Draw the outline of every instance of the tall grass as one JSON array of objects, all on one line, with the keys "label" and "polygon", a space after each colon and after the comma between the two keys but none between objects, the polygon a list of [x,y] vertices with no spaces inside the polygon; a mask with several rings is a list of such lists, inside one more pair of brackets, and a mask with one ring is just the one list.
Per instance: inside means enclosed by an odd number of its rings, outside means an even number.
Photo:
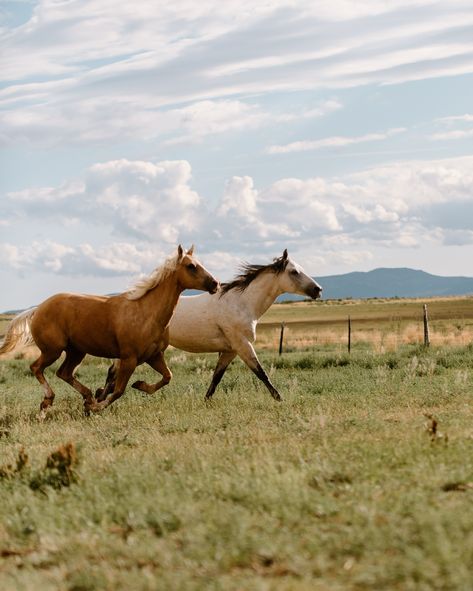
[{"label": "tall grass", "polygon": [[[246,367],[237,361],[230,367],[210,405],[202,400],[215,362],[214,356],[194,356],[171,350],[168,355],[175,379],[159,395],[148,397],[129,389],[121,400],[101,415],[84,418],[81,397],[53,376],[50,380],[58,394],[50,416],[42,424],[35,419],[42,393],[22,358],[0,362],[0,589],[5,590],[130,590],[178,589],[251,590],[470,589],[473,563],[473,524],[472,385],[473,347],[431,348],[408,345],[381,354],[371,349],[357,349],[351,355],[323,348],[283,354],[262,353],[262,360],[285,399],[278,405]],[[89,360],[79,369],[81,380],[97,388],[106,374],[106,362]],[[63,464],[72,471],[70,480],[58,478]],[[140,378],[153,379],[152,371],[139,368]],[[73,444],[74,458],[66,455],[64,444]],[[29,461],[17,464],[21,453]]]}]

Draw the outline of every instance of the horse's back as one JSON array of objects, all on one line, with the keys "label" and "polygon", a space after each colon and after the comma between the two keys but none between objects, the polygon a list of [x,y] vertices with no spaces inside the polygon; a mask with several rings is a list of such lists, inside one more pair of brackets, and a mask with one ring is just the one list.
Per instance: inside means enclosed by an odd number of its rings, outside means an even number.
[{"label": "horse's back", "polygon": [[99,314],[104,312],[105,305],[111,299],[106,296],[85,295],[70,293],[60,293],[52,296],[41,303],[37,308],[33,318],[33,324],[41,323],[46,318],[53,318],[57,322],[68,320],[71,317],[75,317],[86,314]]},{"label": "horse's back", "polygon": [[[106,296],[93,296],[69,293],[60,293],[52,296],[40,304],[36,310],[31,323],[31,331],[35,341],[40,348],[47,347],[58,349],[63,349],[68,345],[76,346],[81,351],[89,341],[94,340],[92,334],[103,335],[111,330],[108,310],[110,298]],[[93,355],[95,351],[90,351]]]}]

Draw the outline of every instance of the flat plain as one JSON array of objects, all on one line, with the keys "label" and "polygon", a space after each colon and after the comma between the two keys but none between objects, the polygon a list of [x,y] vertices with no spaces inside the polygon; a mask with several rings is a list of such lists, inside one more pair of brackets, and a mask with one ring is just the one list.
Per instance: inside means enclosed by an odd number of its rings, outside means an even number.
[{"label": "flat plain", "polygon": [[[170,349],[167,355],[174,377],[170,385],[152,397],[128,388],[123,398],[102,414],[84,418],[80,395],[48,372],[57,396],[51,413],[43,423],[36,419],[42,392],[22,355],[0,361],[0,586],[1,590],[144,590],[167,589],[256,590],[471,589],[473,585],[473,347],[467,340],[473,316],[473,298],[428,301],[433,345],[422,347],[422,302],[404,300],[283,304],[272,307],[259,328],[260,358],[285,400],[278,404],[241,362],[232,363],[210,405],[203,401],[216,356],[193,355]],[[102,384],[109,363],[90,358],[79,369],[80,380],[95,388]],[[353,319],[353,345],[351,354],[346,353],[346,315]],[[277,354],[280,321],[286,321],[284,354]],[[139,378],[155,379],[150,369],[138,368]],[[387,339],[391,333],[399,334],[399,343]],[[436,333],[450,336],[437,344]],[[409,340],[404,328],[411,327]]]}]

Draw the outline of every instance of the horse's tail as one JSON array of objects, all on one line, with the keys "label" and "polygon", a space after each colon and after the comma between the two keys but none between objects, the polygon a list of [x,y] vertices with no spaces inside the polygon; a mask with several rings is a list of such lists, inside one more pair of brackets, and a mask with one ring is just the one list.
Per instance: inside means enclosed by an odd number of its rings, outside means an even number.
[{"label": "horse's tail", "polygon": [[30,327],[32,318],[36,310],[36,306],[19,314],[12,319],[5,336],[3,342],[0,346],[0,355],[13,350],[19,345],[26,346],[35,344]]}]

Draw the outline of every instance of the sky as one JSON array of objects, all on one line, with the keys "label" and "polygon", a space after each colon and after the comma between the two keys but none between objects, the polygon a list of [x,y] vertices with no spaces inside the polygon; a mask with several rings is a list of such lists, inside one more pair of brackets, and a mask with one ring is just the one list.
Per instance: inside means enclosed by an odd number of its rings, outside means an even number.
[{"label": "sky", "polygon": [[193,0],[14,0],[0,1],[0,311],[29,307],[58,292],[109,293],[123,291],[142,273],[149,273],[181,244],[187,248],[194,244],[197,258],[222,281],[233,277],[242,261],[267,264],[287,247],[290,256],[314,277],[384,267],[412,267],[436,274],[473,276],[473,3],[469,0]]}]

